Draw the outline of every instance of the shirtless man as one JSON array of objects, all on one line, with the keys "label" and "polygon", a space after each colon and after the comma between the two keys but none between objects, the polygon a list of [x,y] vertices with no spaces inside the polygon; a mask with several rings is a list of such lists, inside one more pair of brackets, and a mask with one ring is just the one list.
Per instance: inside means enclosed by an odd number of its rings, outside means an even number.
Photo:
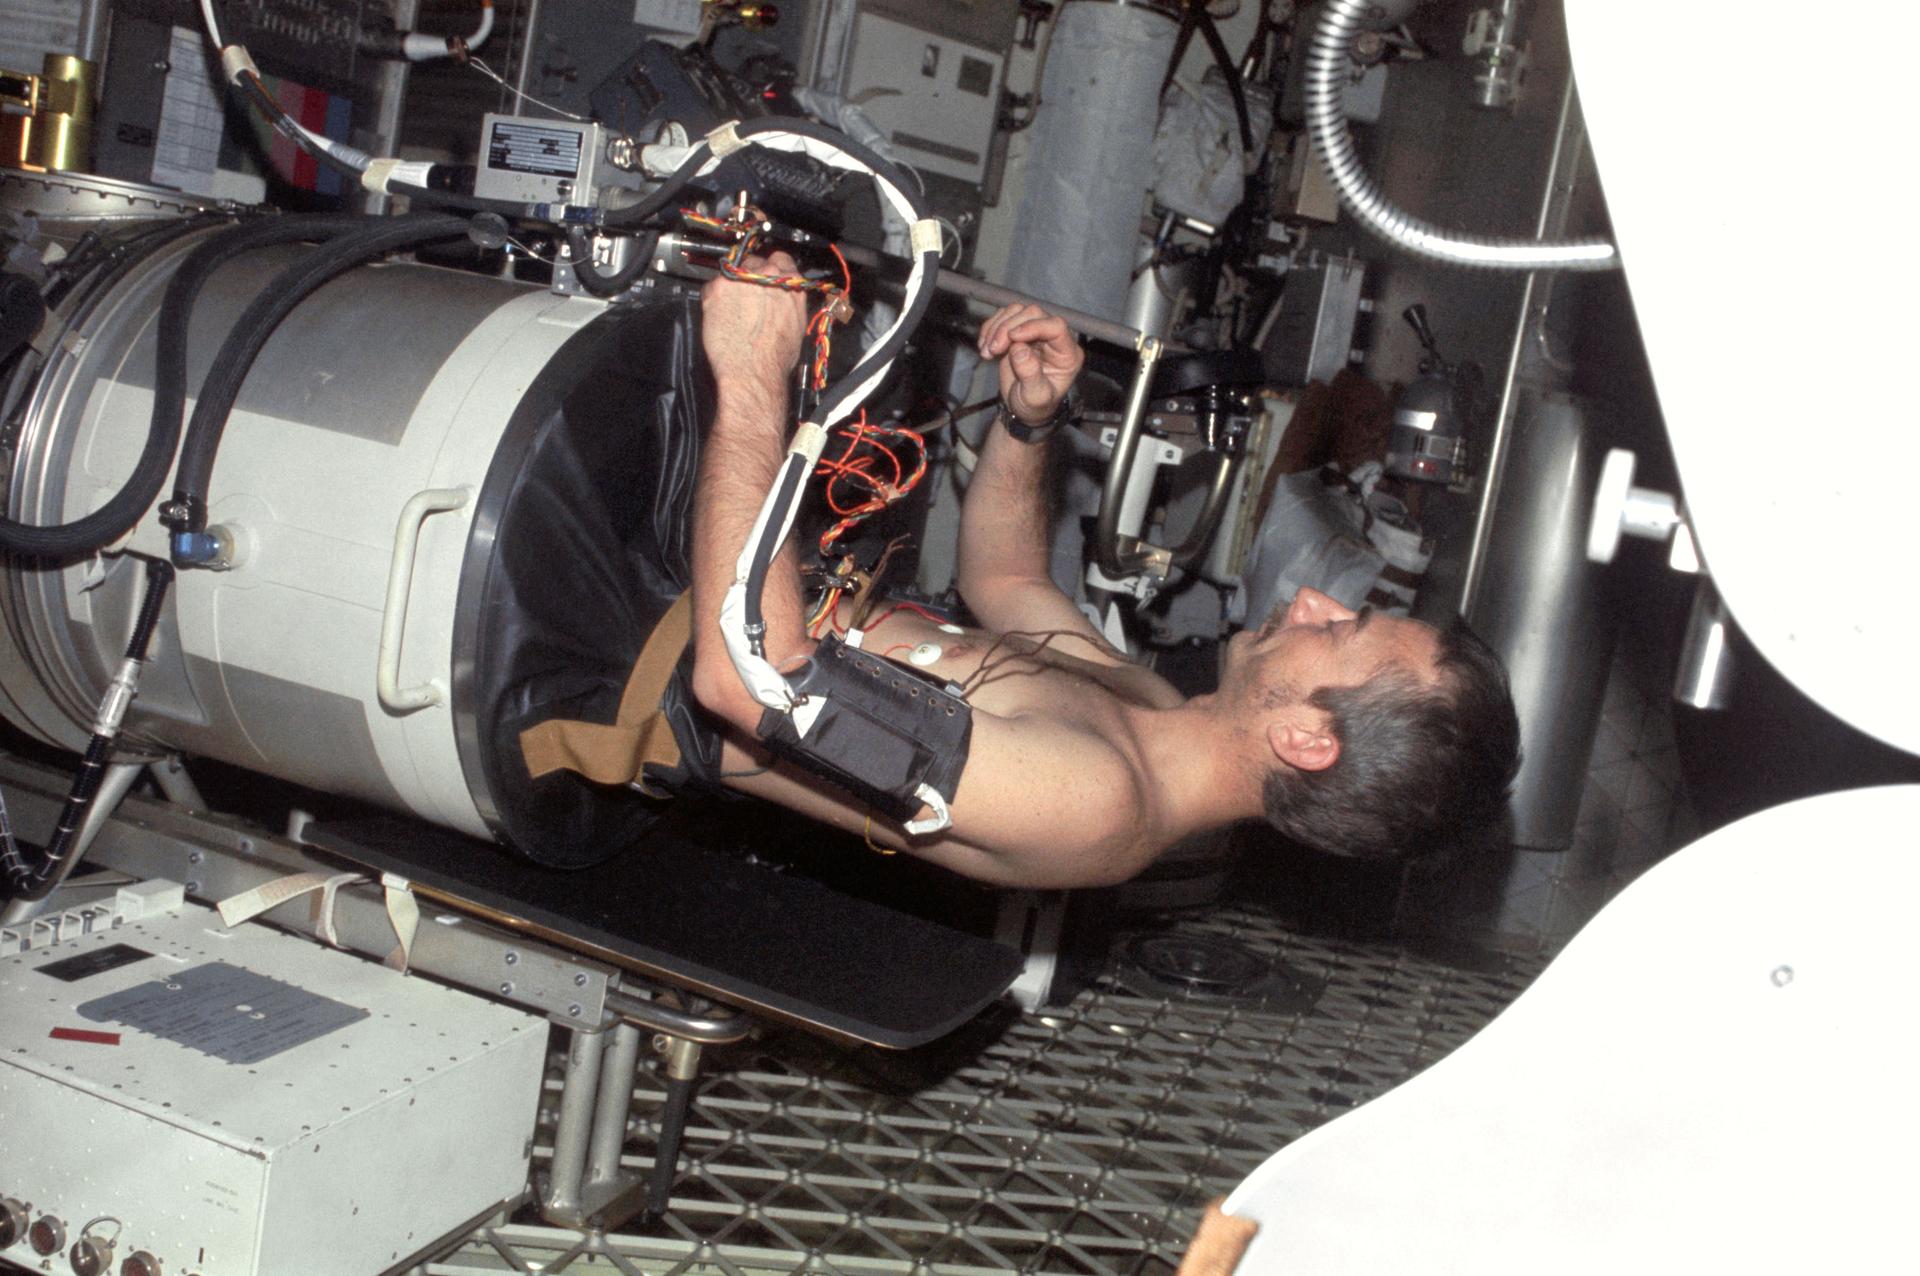
[{"label": "shirtless man", "polygon": [[[985,629],[956,636],[903,609],[871,628],[866,649],[878,653],[926,642],[942,648],[933,672],[962,684],[978,672],[1000,634],[1063,630],[1042,648],[1015,638],[999,647],[968,697],[974,709],[971,749],[944,832],[916,839],[786,764],[731,780],[735,787],[990,883],[1046,888],[1111,884],[1134,876],[1177,839],[1232,821],[1265,816],[1284,832],[1336,853],[1389,854],[1483,818],[1502,803],[1517,764],[1517,725],[1499,664],[1472,635],[1366,611],[1356,613],[1309,589],[1258,629],[1237,633],[1223,646],[1219,690],[1190,698],[1114,650],[1048,577],[1043,445],[1018,441],[996,422],[969,485],[962,513],[958,590]],[[695,697],[728,727],[725,771],[752,772],[770,762],[753,735],[763,713],[731,667],[718,629],[721,600],[783,455],[792,418],[788,403],[807,313],[801,294],[716,279],[704,292],[703,341],[717,384],[716,412],[695,491],[694,593]],[[1033,306],[1013,306],[987,319],[978,338],[982,357],[998,360],[1003,402],[1025,422],[1045,422],[1076,377],[1084,357],[1063,321]],[[763,601],[767,658],[790,670],[810,653],[792,545],[774,562]],[[793,263],[776,253],[764,268],[790,273]]]}]

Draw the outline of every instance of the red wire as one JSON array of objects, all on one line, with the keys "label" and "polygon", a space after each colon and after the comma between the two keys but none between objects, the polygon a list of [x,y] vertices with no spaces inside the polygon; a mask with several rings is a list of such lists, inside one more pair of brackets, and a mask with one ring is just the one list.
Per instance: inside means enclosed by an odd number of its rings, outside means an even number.
[{"label": "red wire", "polygon": [[904,610],[910,611],[938,624],[949,623],[946,619],[914,603],[903,601],[896,603],[877,619],[869,623],[866,627],[869,631],[876,629],[883,622],[897,612]]}]

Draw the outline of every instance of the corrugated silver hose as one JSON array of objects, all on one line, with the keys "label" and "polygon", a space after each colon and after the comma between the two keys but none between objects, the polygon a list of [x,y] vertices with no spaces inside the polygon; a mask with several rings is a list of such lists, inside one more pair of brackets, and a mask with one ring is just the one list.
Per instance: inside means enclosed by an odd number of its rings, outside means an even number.
[{"label": "corrugated silver hose", "polygon": [[1534,240],[1472,235],[1447,231],[1420,220],[1392,204],[1363,168],[1347,124],[1342,99],[1351,43],[1366,27],[1375,5],[1369,0],[1327,0],[1309,42],[1304,65],[1305,110],[1312,144],[1344,207],[1372,232],[1416,255],[1448,264],[1482,268],[1523,270],[1546,269],[1603,270],[1619,267],[1617,248],[1606,239]]}]

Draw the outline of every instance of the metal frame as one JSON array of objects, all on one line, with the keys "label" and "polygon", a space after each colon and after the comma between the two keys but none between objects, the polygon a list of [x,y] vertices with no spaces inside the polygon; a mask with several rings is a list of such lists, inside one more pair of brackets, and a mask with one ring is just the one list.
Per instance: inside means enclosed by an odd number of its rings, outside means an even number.
[{"label": "metal frame", "polygon": [[[480,1229],[454,1252],[414,1270],[414,1276],[478,1276],[500,1272],[815,1273],[983,1276],[988,1273],[1172,1274],[1205,1202],[1227,1191],[1281,1145],[1415,1074],[1458,1045],[1502,1009],[1537,973],[1539,963],[1518,959],[1468,971],[1382,947],[1319,941],[1291,934],[1256,909],[1240,906],[1208,918],[1159,919],[1155,925],[1234,942],[1288,972],[1267,1000],[1138,997],[1113,976],[1060,1012],[1023,1016],[967,1061],[910,1090],[875,1083],[798,1033],[713,1059],[687,1128],[688,1163],[667,1215],[643,1229],[582,1231],[518,1223]],[[642,1127],[657,1123],[669,1097],[661,1080],[643,1071],[633,1109]]]}]

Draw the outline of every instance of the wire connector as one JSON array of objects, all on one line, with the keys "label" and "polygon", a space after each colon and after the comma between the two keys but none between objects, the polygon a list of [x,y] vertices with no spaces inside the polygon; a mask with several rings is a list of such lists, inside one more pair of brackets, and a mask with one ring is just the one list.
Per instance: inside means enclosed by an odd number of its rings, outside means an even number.
[{"label": "wire connector", "polygon": [[102,698],[92,728],[92,735],[110,740],[115,737],[136,694],[142,662],[135,658],[126,658],[121,663]]}]

